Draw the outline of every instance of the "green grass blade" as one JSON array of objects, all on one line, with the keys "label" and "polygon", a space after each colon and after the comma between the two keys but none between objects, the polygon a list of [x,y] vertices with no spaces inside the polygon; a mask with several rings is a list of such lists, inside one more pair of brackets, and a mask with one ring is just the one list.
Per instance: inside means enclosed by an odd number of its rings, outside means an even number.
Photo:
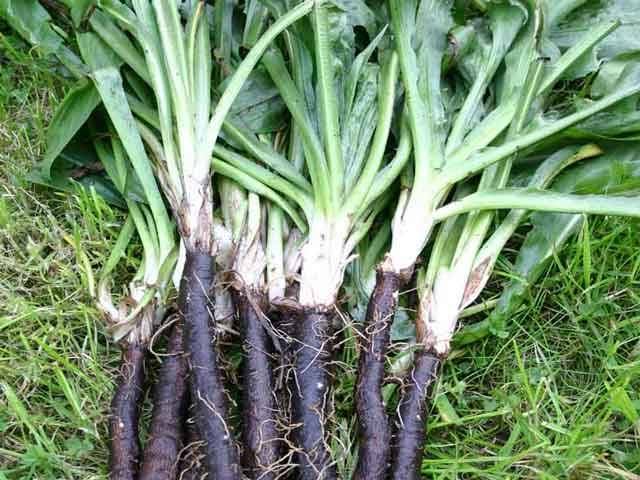
[{"label": "green grass blade", "polygon": [[136,231],[135,227],[135,223],[132,215],[128,215],[126,220],[119,233],[116,242],[111,250],[111,251],[107,260],[103,266],[99,276],[99,283],[103,283],[108,276],[112,273],[121,259],[126,255],[126,251],[133,235]]},{"label": "green grass blade", "polygon": [[81,60],[68,48],[63,43],[63,38],[50,26],[51,18],[47,11],[43,8],[37,0],[0,0],[0,18],[2,18],[30,44],[38,48],[45,54],[54,54],[71,72],[77,79],[86,75],[86,69]]}]

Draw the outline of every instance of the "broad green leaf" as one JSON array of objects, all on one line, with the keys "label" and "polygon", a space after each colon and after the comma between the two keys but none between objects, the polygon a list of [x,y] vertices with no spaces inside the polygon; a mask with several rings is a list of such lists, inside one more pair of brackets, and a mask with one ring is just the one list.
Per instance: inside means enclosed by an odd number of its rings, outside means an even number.
[{"label": "broad green leaf", "polygon": [[455,183],[495,163],[536,144],[547,140],[552,137],[600,112],[605,111],[620,102],[640,93],[640,64],[629,64],[626,68],[627,72],[615,91],[600,100],[592,102],[570,115],[542,126],[537,126],[531,131],[518,136],[513,139],[499,146],[486,149],[463,161],[454,154],[450,160],[453,167],[443,171],[441,175],[446,183]]},{"label": "broad green leaf", "polygon": [[155,179],[150,160],[147,155],[134,118],[129,106],[119,70],[120,60],[95,34],[90,33],[78,34],[78,41],[84,58],[92,69],[94,82],[116,131],[120,138],[140,182],[146,198],[159,229],[159,237],[161,241],[161,251],[168,252],[173,242],[171,223]]},{"label": "broad green leaf", "polygon": [[65,66],[77,77],[83,76],[86,70],[80,59],[69,49],[65,46],[62,38],[53,29],[50,24],[51,18],[47,11],[41,6],[37,0],[0,0],[0,17],[4,18],[14,30],[20,34],[28,43],[39,48],[45,55],[50,54],[56,55]]},{"label": "broad green leaf", "polygon": [[391,328],[390,337],[392,342],[402,341],[406,341],[411,339],[415,339],[416,333],[415,319],[408,314],[407,310],[398,308],[395,313]]},{"label": "broad green leaf", "polygon": [[285,31],[288,27],[308,14],[315,7],[315,0],[305,0],[279,18],[269,27],[239,64],[230,81],[220,98],[214,110],[207,130],[206,145],[202,148],[196,168],[196,176],[209,172],[209,158],[212,154],[222,126],[233,104],[246,80],[278,36]]},{"label": "broad green leaf", "polygon": [[327,203],[330,196],[330,189],[328,179],[328,167],[317,130],[314,128],[312,120],[314,117],[306,107],[306,103],[287,70],[283,55],[279,50],[272,49],[263,56],[263,62],[286,104],[300,135],[305,154],[305,160],[314,192],[314,198],[321,208],[329,208]]},{"label": "broad green leaf", "polygon": [[[532,9],[532,12],[525,18],[526,24],[514,42],[512,47],[505,56],[504,63],[505,67],[503,75],[499,78],[496,87],[498,91],[499,105],[508,103],[511,97],[517,96],[521,88],[523,88],[529,71],[531,63],[537,61],[542,53],[542,45],[546,36],[541,24],[539,24],[538,16],[540,12]],[[552,63],[556,58],[550,58]],[[546,55],[551,57],[551,55],[544,53]]]},{"label": "broad green leaf", "polygon": [[575,139],[609,141],[636,141],[640,140],[640,111],[635,111],[631,112],[625,111],[620,112],[617,108],[612,110],[595,115],[589,119],[569,129],[564,133],[563,137],[571,139]]},{"label": "broad green leaf", "polygon": [[[28,173],[27,179],[34,183],[65,192],[75,193],[78,185],[88,189],[92,188],[110,204],[122,208],[126,207],[124,199],[109,177],[105,174],[104,169],[93,149],[92,144],[85,139],[90,137],[90,133],[83,128],[77,137],[70,143],[66,147],[51,165],[50,175],[45,177],[39,167]],[[143,201],[139,191],[137,193],[133,190],[127,193],[133,201]]]},{"label": "broad green leaf", "polygon": [[40,47],[45,54],[53,54],[62,46],[63,40],[50,26],[51,18],[47,11],[41,6],[37,0],[0,0],[0,13],[13,29],[32,45]]},{"label": "broad green leaf", "polygon": [[355,96],[351,109],[342,126],[342,148],[345,161],[345,189],[348,193],[359,177],[375,130],[378,110],[378,80],[379,66],[368,65],[364,70],[360,84]]},{"label": "broad green leaf", "polygon": [[[264,68],[256,68],[248,78],[241,91],[234,103],[230,113],[235,119],[236,123],[251,132],[256,133],[270,133],[283,129],[288,118],[285,104],[279,94],[278,90]],[[224,91],[224,83],[220,89]]]},{"label": "broad green leaf", "polygon": [[348,116],[355,98],[357,88],[362,79],[363,70],[368,63],[371,56],[378,46],[386,31],[386,26],[371,42],[364,50],[357,55],[350,68],[345,84],[345,96],[344,107],[342,116],[348,120]]},{"label": "broad green leaf", "polygon": [[234,41],[233,30],[234,0],[215,0],[214,9],[214,16],[212,44],[215,60],[214,64],[217,68],[214,74],[217,80],[216,84],[222,82],[225,78],[231,74],[233,70],[232,55],[237,55],[237,45]]},{"label": "broad green leaf", "polygon": [[[419,70],[418,81],[418,89],[425,105],[429,120],[427,128],[429,138],[428,143],[428,155],[435,158],[431,163],[434,168],[440,167],[444,161],[442,157],[447,125],[442,91],[445,87],[442,82],[442,62],[447,45],[447,36],[450,30],[454,25],[451,14],[452,4],[451,0],[423,0],[420,4],[416,16],[416,27],[414,40],[416,44],[417,62]],[[425,133],[415,132],[420,136]],[[419,150],[416,146],[416,155]]]},{"label": "broad green leaf", "polygon": [[98,0],[62,0],[63,3],[69,7],[72,19],[76,27],[82,27],[82,25],[89,17],[93,11],[96,7]]},{"label": "broad green leaf", "polygon": [[611,21],[619,21],[621,26],[601,42],[596,48],[591,62],[584,65],[580,73],[584,75],[597,69],[599,61],[606,60],[623,53],[640,51],[640,9],[636,0],[588,0],[574,10],[556,25],[551,28],[551,39],[562,49],[570,48],[585,33],[601,25]]},{"label": "broad green leaf", "polygon": [[[474,60],[461,62],[461,69],[464,73],[466,64],[471,64],[473,71],[467,74],[472,80],[472,86],[453,124],[447,143],[447,149],[452,150],[458,148],[467,133],[479,121],[486,92],[498,68],[501,64],[511,45],[527,17],[527,11],[519,6],[499,4],[491,7],[488,14],[492,38],[490,42],[483,41],[483,35],[477,35],[477,49],[474,49],[474,53],[463,58]],[[526,65],[518,72],[514,72],[507,68],[507,75],[515,75],[526,76],[530,65]],[[531,51],[528,56],[533,57]]]},{"label": "broad green leaf", "polygon": [[344,172],[344,159],[342,151],[342,141],[340,123],[340,107],[344,101],[344,93],[343,80],[354,57],[355,45],[355,34],[352,27],[347,20],[348,16],[341,12],[337,14],[328,4],[315,4],[311,14],[314,36],[316,84],[320,132],[328,167],[329,176],[330,194],[326,201],[329,206],[329,211],[337,208],[344,190],[344,184],[342,176]]},{"label": "broad green leaf", "polygon": [[46,149],[41,166],[42,174],[45,178],[51,178],[51,167],[58,156],[87,121],[100,102],[100,97],[92,82],[85,78],[81,78],[71,89],[58,107],[48,127],[46,137]]},{"label": "broad green leaf", "polygon": [[268,10],[261,0],[248,0],[245,5],[245,13],[246,17],[242,43],[247,48],[251,48],[256,43],[264,28],[268,17]]},{"label": "broad green leaf", "polygon": [[545,2],[545,20],[548,25],[556,25],[572,12],[590,0],[556,0],[552,2]]},{"label": "broad green leaf", "polygon": [[343,15],[347,17],[350,24],[354,26],[361,26],[365,28],[370,36],[373,37],[376,33],[377,25],[375,15],[371,7],[363,0],[330,0],[333,4],[343,11]]},{"label": "broad green leaf", "polygon": [[623,82],[626,74],[628,74],[628,65],[634,63],[640,63],[640,51],[632,53],[622,54],[606,62],[600,69],[591,87],[591,95],[595,98],[601,98],[610,92]]},{"label": "broad green leaf", "polygon": [[601,193],[620,193],[636,191],[640,191],[640,142],[631,142],[622,144],[604,144],[605,155],[576,166],[560,175],[553,186],[554,190],[584,194]]},{"label": "broad green leaf", "polygon": [[441,80],[442,62],[447,45],[447,33],[453,25],[451,14],[452,1],[424,0],[419,5],[413,0],[391,0],[389,4],[394,35],[401,68],[415,157],[415,190],[423,190],[429,180],[433,169],[440,168],[444,162],[444,145],[446,133],[446,119],[443,101]]},{"label": "broad green leaf", "polygon": [[128,37],[109,16],[100,11],[96,11],[91,15],[90,24],[95,33],[126,63],[149,85],[151,82],[149,72],[142,53],[136,47]]}]

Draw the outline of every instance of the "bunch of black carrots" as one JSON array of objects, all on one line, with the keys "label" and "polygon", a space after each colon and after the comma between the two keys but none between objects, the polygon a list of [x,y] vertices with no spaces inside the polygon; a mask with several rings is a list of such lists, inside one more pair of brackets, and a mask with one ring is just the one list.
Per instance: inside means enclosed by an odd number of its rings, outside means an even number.
[{"label": "bunch of black carrots", "polygon": [[[498,0],[0,0],[0,14],[24,39],[54,57],[62,75],[75,82],[49,126],[46,154],[32,178],[61,189],[92,188],[127,215],[93,295],[123,353],[110,419],[111,479],[256,479],[419,479],[425,446],[429,391],[449,350],[459,319],[480,295],[506,242],[533,211],[640,216],[640,201],[620,187],[614,196],[602,194],[618,178],[606,168],[607,152],[637,125],[640,66],[619,41],[618,2]],[[357,452],[335,440],[332,384],[337,360],[347,348],[359,355],[353,395],[358,424]],[[153,413],[142,452],[137,434],[150,344],[159,332],[171,332],[153,393]],[[124,288],[117,264],[126,256],[140,268]],[[398,310],[414,312],[414,328],[391,328],[407,319]],[[401,388],[386,388],[391,370]],[[640,26],[627,11],[627,30]],[[594,22],[577,29],[571,19]]]}]

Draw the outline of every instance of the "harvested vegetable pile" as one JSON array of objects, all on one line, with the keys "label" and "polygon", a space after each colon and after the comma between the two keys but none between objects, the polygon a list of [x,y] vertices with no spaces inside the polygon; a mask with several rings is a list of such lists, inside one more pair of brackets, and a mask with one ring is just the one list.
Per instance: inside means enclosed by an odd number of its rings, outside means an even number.
[{"label": "harvested vegetable pile", "polygon": [[[46,153],[31,175],[33,181],[64,191],[88,188],[128,214],[113,252],[102,268],[92,295],[123,355],[109,419],[112,479],[242,478],[365,479],[419,479],[427,441],[429,393],[453,344],[499,333],[540,270],[531,267],[550,258],[587,214],[640,217],[636,152],[640,122],[640,11],[620,0],[591,3],[580,0],[551,1],[355,0],[215,0],[0,0],[0,15],[28,42],[55,58],[73,85],[48,127]],[[349,341],[358,344],[357,376],[353,389],[358,430],[352,451],[336,442],[333,383],[337,362]],[[151,340],[165,333],[169,338],[153,392],[153,413],[149,426],[138,425]],[[527,281],[509,285],[495,302],[478,302],[507,243],[518,251],[514,273]],[[141,267],[126,286],[114,285],[113,274],[137,237]],[[492,307],[491,317],[460,330],[459,319]],[[523,244],[512,239],[523,224],[534,225]],[[337,462],[336,451],[357,457],[351,468]],[[141,427],[149,432],[143,449],[137,436]],[[239,366],[228,362],[235,352],[242,354]]]}]

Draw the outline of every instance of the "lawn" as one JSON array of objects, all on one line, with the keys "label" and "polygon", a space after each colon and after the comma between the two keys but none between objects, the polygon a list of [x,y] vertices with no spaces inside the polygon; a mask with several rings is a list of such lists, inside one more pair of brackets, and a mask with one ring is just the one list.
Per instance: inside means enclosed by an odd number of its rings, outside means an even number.
[{"label": "lawn", "polygon": [[[635,220],[589,219],[576,237],[557,256],[524,305],[511,316],[505,338],[491,337],[453,351],[435,388],[427,451],[423,467],[424,478],[515,479],[640,479],[640,224]],[[0,23],[0,265],[0,479],[106,479],[107,449],[106,419],[119,351],[110,339],[90,297],[93,274],[109,252],[124,217],[87,191],[63,195],[28,183],[27,174],[40,157],[47,123],[67,84],[48,61],[32,56]],[[353,351],[347,348],[336,379],[336,449],[348,447],[355,434],[355,419],[351,393],[356,374]],[[509,276],[509,251],[500,264],[485,298],[495,293]],[[353,459],[338,454],[342,468],[348,468]],[[464,321],[481,321],[483,313]],[[134,265],[123,266],[122,276]]]}]

